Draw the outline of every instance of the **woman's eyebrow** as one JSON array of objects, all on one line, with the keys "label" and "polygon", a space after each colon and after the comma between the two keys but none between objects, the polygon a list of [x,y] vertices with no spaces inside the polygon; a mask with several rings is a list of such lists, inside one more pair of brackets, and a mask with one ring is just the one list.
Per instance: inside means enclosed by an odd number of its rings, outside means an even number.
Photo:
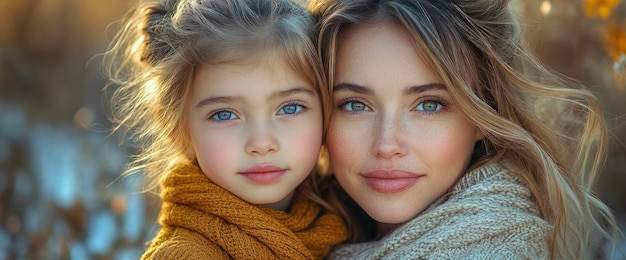
[{"label": "woman's eyebrow", "polygon": [[375,92],[371,89],[367,87],[355,84],[349,83],[337,83],[333,88],[333,92],[342,91],[350,91],[362,94],[371,95]]},{"label": "woman's eyebrow", "polygon": [[[446,85],[439,83],[431,83],[427,84],[408,87],[402,91],[404,95],[408,95],[413,94],[424,92],[430,90],[446,90]],[[350,91],[362,94],[366,94],[370,95],[374,93],[374,91],[367,87],[355,84],[349,83],[340,83],[333,86],[333,91]]]},{"label": "woman's eyebrow", "polygon": [[447,87],[443,84],[439,83],[431,83],[427,84],[414,86],[409,87],[403,90],[402,92],[404,95],[408,95],[415,94],[431,90],[445,90],[446,88]]}]

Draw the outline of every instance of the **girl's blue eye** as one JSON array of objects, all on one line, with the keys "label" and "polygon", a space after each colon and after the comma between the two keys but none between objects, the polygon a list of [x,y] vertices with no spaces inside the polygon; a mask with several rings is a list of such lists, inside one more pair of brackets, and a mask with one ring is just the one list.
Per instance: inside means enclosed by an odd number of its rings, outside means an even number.
[{"label": "girl's blue eye", "polygon": [[424,111],[429,112],[435,112],[443,108],[443,105],[439,102],[432,100],[427,100],[427,101],[420,102],[416,108],[416,110]]},{"label": "girl's blue eye", "polygon": [[235,119],[239,119],[238,118],[233,112],[227,111],[219,111],[215,113],[209,118],[220,121],[222,121]]},{"label": "girl's blue eye", "polygon": [[303,106],[296,104],[289,104],[284,106],[279,110],[278,115],[287,114],[295,114],[300,112],[303,108]]},{"label": "girl's blue eye", "polygon": [[367,111],[370,109],[364,103],[356,101],[349,101],[342,105],[342,106],[345,110],[353,112]]}]

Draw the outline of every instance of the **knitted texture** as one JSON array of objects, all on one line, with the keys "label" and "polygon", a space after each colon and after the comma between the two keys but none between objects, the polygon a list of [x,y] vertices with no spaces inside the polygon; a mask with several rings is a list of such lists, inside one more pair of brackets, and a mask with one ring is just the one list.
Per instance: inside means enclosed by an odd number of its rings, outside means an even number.
[{"label": "knitted texture", "polygon": [[289,213],[274,210],[264,206],[247,203],[209,180],[198,167],[192,164],[182,164],[176,166],[162,183],[163,189],[161,196],[163,203],[159,218],[159,222],[162,227],[142,257],[144,259],[316,259],[320,259],[326,255],[331,247],[345,240],[347,236],[347,230],[339,216],[323,212],[320,206],[300,193],[296,193]]},{"label": "knitted texture", "polygon": [[533,259],[549,259],[549,246],[551,227],[541,216],[528,188],[514,175],[508,172],[500,164],[492,164],[468,173],[460,179],[447,196],[435,205],[378,241],[344,245],[331,252],[330,259]]}]

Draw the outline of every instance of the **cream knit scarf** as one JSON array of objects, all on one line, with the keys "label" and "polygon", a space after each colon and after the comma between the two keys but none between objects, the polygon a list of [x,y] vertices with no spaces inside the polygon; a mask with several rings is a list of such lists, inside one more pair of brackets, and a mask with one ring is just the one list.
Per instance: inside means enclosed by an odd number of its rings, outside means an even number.
[{"label": "cream knit scarf", "polygon": [[378,241],[344,245],[330,253],[329,259],[499,259],[547,259],[549,255],[549,246],[551,227],[541,216],[528,188],[514,175],[498,164],[492,164],[468,173],[458,181],[447,197],[437,202],[421,214]]},{"label": "cream knit scarf", "polygon": [[194,164],[181,164],[176,167],[163,182],[163,191],[161,195],[163,202],[159,223],[163,226],[143,256],[144,259],[217,258],[252,259],[320,259],[326,255],[331,247],[345,240],[347,236],[347,230],[339,216],[322,212],[321,207],[301,194],[296,193],[289,213],[274,210],[270,208],[245,202],[219,186],[213,183]]}]

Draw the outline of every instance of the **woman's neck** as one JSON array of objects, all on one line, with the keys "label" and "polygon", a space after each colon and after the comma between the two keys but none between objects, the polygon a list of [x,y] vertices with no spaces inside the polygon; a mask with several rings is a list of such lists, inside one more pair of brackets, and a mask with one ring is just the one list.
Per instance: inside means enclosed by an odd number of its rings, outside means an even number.
[{"label": "woman's neck", "polygon": [[377,230],[376,235],[377,239],[379,239],[394,231],[397,228],[403,225],[405,223],[385,223],[377,222],[377,227],[376,225]]}]

